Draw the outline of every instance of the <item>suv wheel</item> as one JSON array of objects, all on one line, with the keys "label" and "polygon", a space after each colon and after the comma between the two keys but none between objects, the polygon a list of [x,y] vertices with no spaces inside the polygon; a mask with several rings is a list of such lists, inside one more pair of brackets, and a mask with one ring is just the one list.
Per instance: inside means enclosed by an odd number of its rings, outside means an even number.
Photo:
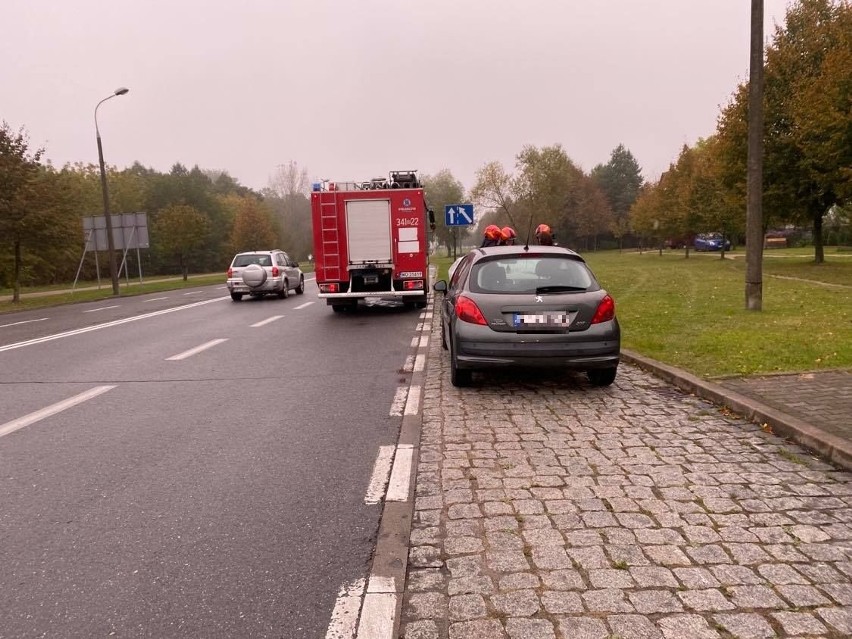
[{"label": "suv wheel", "polygon": [[283,287],[281,291],[278,292],[278,297],[281,299],[286,299],[289,295],[289,282],[285,279],[283,283]]},{"label": "suv wheel", "polygon": [[242,300],[243,294],[241,293],[231,293],[231,297],[233,301],[238,302]]},{"label": "suv wheel", "polygon": [[300,280],[298,285],[295,290],[296,294],[300,295],[304,293],[304,277],[300,275]]}]

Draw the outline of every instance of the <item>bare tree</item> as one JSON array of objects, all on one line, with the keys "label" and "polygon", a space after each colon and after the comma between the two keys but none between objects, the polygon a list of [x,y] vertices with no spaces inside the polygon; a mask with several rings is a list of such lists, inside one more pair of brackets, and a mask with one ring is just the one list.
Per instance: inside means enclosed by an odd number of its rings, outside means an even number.
[{"label": "bare tree", "polygon": [[291,160],[284,164],[279,164],[269,179],[268,184],[271,191],[280,198],[285,199],[294,195],[300,195],[307,196],[309,192],[309,183],[307,169],[299,166],[297,162]]}]

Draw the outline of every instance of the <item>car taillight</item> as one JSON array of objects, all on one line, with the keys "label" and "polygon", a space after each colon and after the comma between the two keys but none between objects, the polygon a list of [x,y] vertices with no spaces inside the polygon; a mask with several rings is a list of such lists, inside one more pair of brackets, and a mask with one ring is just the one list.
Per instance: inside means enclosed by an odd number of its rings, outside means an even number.
[{"label": "car taillight", "polygon": [[615,304],[613,298],[607,294],[599,304],[591,322],[593,324],[614,320],[615,315]]},{"label": "car taillight", "polygon": [[272,269],[272,276],[274,277],[278,277],[280,273],[280,271],[278,267],[277,266],[273,266]]},{"label": "car taillight", "polygon": [[227,276],[228,278],[232,278],[233,276],[233,269],[229,267],[228,271],[227,272]]},{"label": "car taillight", "polygon": [[455,310],[457,317],[461,320],[469,323],[487,326],[487,323],[481,311],[473,300],[464,296],[460,296],[456,303]]}]

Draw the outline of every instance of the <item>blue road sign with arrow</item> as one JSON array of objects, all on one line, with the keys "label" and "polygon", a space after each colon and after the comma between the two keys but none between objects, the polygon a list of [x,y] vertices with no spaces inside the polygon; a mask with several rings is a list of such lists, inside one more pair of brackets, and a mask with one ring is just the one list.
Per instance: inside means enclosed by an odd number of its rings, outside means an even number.
[{"label": "blue road sign with arrow", "polygon": [[455,204],[445,206],[445,222],[446,226],[451,226],[474,225],[474,217],[473,204]]}]

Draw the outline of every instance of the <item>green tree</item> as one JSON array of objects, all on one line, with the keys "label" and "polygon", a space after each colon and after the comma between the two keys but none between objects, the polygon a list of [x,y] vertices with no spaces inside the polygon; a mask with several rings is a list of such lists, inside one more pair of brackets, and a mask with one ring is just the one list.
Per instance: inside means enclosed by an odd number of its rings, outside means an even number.
[{"label": "green tree", "polygon": [[[852,6],[847,0],[799,0],[788,8],[785,25],[777,28],[766,54],[764,105],[765,118],[764,139],[764,226],[774,219],[812,226],[814,239],[816,264],[824,261],[822,233],[823,218],[834,205],[842,205],[850,193],[850,155],[852,147],[852,119],[850,105],[852,78],[851,54]],[[723,164],[719,172],[720,179],[744,205],[747,129],[746,125],[747,85],[740,85],[721,115],[717,131],[720,145],[718,158]]]},{"label": "green tree", "polygon": [[40,161],[44,150],[40,148],[31,151],[28,137],[24,131],[13,132],[4,121],[0,127],[0,240],[13,254],[12,272],[13,302],[20,302],[21,271],[23,262],[23,248],[26,241],[31,237],[30,232],[36,233],[44,229],[50,222],[34,206],[39,194],[36,185],[41,166]]},{"label": "green tree", "polygon": [[643,183],[640,166],[634,156],[623,144],[619,144],[611,153],[609,161],[605,164],[598,165],[591,171],[591,176],[603,193],[607,200],[612,214],[610,230],[619,242],[619,248],[622,248],[623,238],[629,231],[629,214],[632,206],[638,196],[639,190]]},{"label": "green tree", "polygon": [[465,198],[463,185],[452,174],[448,169],[443,169],[434,175],[424,175],[421,180],[423,184],[428,205],[436,214],[436,228],[434,232],[435,239],[447,248],[448,254],[453,254],[457,243],[456,240],[459,234],[463,234],[467,231],[467,227],[448,227],[441,221],[446,205],[465,203]]},{"label": "green tree", "polygon": [[188,280],[189,263],[198,258],[198,254],[208,241],[210,223],[207,217],[191,206],[176,204],[165,208],[156,214],[152,225],[154,233],[159,239],[159,243],[164,253],[177,261],[181,271],[184,281]]},{"label": "green tree", "polygon": [[234,252],[253,250],[266,250],[277,247],[277,235],[268,210],[254,197],[243,197],[237,209],[230,241]]}]

